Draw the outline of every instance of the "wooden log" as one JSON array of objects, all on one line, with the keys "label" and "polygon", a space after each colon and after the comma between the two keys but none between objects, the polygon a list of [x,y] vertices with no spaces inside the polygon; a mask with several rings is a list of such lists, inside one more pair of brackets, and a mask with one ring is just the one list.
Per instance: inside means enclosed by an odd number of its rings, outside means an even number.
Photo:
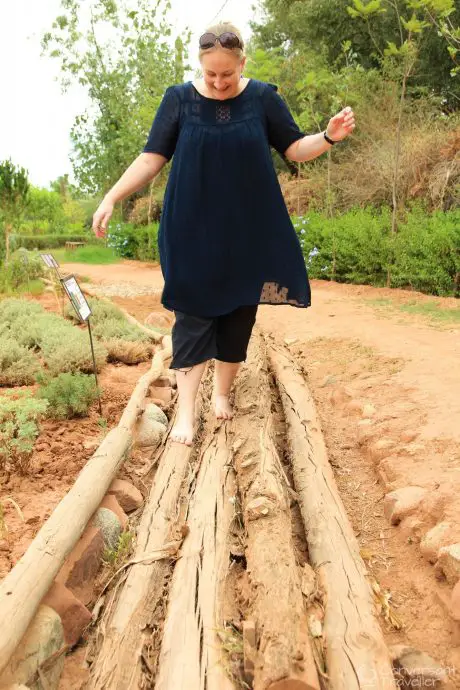
[{"label": "wooden log", "polygon": [[[182,540],[179,505],[181,487],[188,467],[192,448],[165,440],[165,449],[161,456],[153,485],[137,532],[135,553],[127,579],[119,595],[107,608],[103,623],[103,639],[92,667],[91,677],[87,686],[88,690],[137,690],[146,681],[149,688],[154,678],[145,679],[146,670],[153,678],[154,668],[149,672],[149,647],[151,643],[152,629],[157,625],[155,617],[162,606],[171,570],[171,558],[176,556]],[[202,406],[202,394],[200,394],[197,409]]]},{"label": "wooden log", "polygon": [[331,690],[360,690],[371,687],[375,690],[394,690],[395,685],[389,656],[377,618],[365,566],[360,556],[359,547],[338,491],[333,473],[328,461],[327,452],[313,400],[304,379],[284,350],[271,344],[268,348],[269,360],[277,381],[288,426],[288,439],[292,455],[292,469],[306,533],[311,564],[315,568],[326,596],[324,627],[327,669]]},{"label": "wooden log", "polygon": [[190,531],[184,542],[174,573],[160,656],[158,677],[155,686],[156,690],[232,690],[236,687],[226,674],[222,661],[224,655],[219,637],[219,631],[223,631],[224,627],[222,602],[226,576],[230,562],[230,550],[228,536],[230,525],[234,517],[234,508],[229,499],[235,494],[234,472],[228,465],[230,456],[225,425],[221,425],[219,430],[211,439],[204,451],[193,497],[190,504],[187,520]]},{"label": "wooden log", "polygon": [[253,688],[257,690],[279,689],[316,690],[320,687],[309,635],[308,621],[302,595],[300,574],[296,560],[293,540],[290,507],[286,478],[273,439],[271,400],[264,344],[260,337],[254,338],[249,350],[248,363],[241,373],[235,394],[236,412],[232,427],[234,435],[235,463],[247,537],[246,559],[253,597],[249,620],[255,624],[256,641]]},{"label": "wooden log", "polygon": [[26,552],[0,584],[0,608],[4,620],[14,621],[14,625],[3,625],[0,630],[0,672],[4,668],[30,623],[42,599],[50,587],[55,576],[85,529],[89,520],[98,507],[124,459],[126,453],[132,442],[132,431],[138,416],[144,408],[144,400],[151,383],[161,375],[165,360],[172,354],[167,340],[168,348],[156,352],[149,371],[140,378],[117,427],[111,430],[80,473],[75,483],[42,527]]}]

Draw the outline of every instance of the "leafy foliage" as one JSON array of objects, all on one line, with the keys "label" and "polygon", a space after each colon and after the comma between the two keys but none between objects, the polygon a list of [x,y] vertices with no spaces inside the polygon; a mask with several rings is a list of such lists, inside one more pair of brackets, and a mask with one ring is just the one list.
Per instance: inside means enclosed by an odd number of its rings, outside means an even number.
[{"label": "leafy foliage", "polygon": [[50,31],[43,36],[42,44],[45,52],[59,60],[64,88],[76,81],[87,88],[94,107],[76,118],[71,134],[74,147],[73,161],[74,173],[81,189],[88,192],[99,193],[108,189],[141,151],[153,118],[166,87],[183,76],[185,44],[182,40],[176,41],[175,49],[171,47],[170,28],[166,21],[166,9],[161,11],[159,2],[154,8],[148,0],[96,0],[92,5],[89,18],[80,11],[80,0],[62,0],[62,13],[55,21]]},{"label": "leafy foliage", "polygon": [[13,394],[8,392],[0,396],[0,469],[7,472],[15,471],[22,474],[26,471],[33,449],[34,442],[39,432],[38,422],[45,415],[48,405],[47,401],[34,399],[29,391],[21,391]]},{"label": "leafy foliage", "polygon": [[334,218],[329,218],[318,212],[310,212],[306,216],[293,219],[310,277],[356,283],[366,283],[379,286],[386,283],[388,268],[391,264],[392,287],[409,287],[426,293],[439,295],[460,294],[460,214],[458,210],[447,213],[437,212],[429,216],[420,208],[414,208],[407,216],[395,236],[390,233],[391,222],[389,209],[382,209],[378,212],[370,207],[366,209],[356,208]]},{"label": "leafy foliage", "polygon": [[37,376],[37,381],[40,385],[36,395],[37,399],[43,399],[48,401],[47,415],[57,419],[61,419],[86,416],[91,405],[98,398],[98,392],[94,377],[95,376],[78,373],[63,373],[53,378],[42,373]]}]

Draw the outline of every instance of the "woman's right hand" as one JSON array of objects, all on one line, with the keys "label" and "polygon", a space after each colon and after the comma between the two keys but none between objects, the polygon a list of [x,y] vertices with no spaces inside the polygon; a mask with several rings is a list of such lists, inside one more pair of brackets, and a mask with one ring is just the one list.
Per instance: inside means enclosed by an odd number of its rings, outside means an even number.
[{"label": "woman's right hand", "polygon": [[113,212],[114,204],[110,200],[104,199],[96,211],[93,217],[93,222],[92,229],[96,236],[100,238],[105,237],[106,232],[108,224]]}]

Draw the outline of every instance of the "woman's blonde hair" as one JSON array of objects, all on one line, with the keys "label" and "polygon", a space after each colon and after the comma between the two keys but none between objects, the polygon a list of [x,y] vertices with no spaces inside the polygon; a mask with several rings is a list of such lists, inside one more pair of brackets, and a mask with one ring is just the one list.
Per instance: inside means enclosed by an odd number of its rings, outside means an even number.
[{"label": "woman's blonde hair", "polygon": [[204,49],[202,48],[199,49],[199,59],[203,55],[217,49],[226,50],[233,53],[241,59],[244,57],[244,42],[240,30],[230,22],[225,21],[208,27],[204,33],[212,33],[218,36],[226,32],[234,33],[238,38],[243,49],[237,47],[231,49],[223,48],[218,41],[216,45],[211,48]]}]

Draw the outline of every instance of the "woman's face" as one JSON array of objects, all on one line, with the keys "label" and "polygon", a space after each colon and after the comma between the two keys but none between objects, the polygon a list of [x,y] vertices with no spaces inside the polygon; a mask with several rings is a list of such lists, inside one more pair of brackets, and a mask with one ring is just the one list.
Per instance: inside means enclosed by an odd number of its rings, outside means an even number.
[{"label": "woman's face", "polygon": [[205,84],[212,98],[223,100],[234,97],[238,94],[240,80],[245,62],[245,58],[241,59],[233,53],[227,51],[222,49],[217,48],[201,56],[201,62]]}]

